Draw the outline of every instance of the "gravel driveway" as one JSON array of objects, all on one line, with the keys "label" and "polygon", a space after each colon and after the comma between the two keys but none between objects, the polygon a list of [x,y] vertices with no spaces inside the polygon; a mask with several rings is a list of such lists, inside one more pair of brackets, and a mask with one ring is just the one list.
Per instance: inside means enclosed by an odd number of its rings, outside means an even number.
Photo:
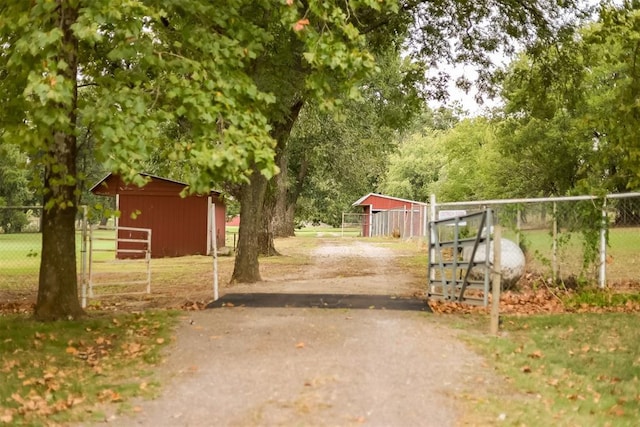
[{"label": "gravel driveway", "polygon": [[[139,412],[132,417],[110,417],[110,423],[121,426],[452,426],[460,422],[466,396],[491,380],[483,361],[455,338],[455,333],[434,318],[423,302],[410,297],[416,290],[416,277],[405,277],[395,258],[399,255],[394,250],[357,241],[347,242],[327,240],[316,250],[315,265],[299,278],[226,288],[226,295],[209,309],[185,315],[181,320],[176,339],[161,369],[163,393],[158,399],[139,403]],[[344,271],[345,263],[357,269],[352,275],[334,275],[330,271]]]}]

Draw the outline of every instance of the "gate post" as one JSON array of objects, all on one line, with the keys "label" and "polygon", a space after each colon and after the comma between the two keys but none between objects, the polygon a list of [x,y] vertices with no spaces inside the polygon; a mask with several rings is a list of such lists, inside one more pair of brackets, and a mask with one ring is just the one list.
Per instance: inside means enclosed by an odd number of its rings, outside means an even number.
[{"label": "gate post", "polygon": [[87,249],[88,229],[87,231],[88,223],[88,209],[87,205],[82,205],[81,239],[81,283],[82,281],[81,290],[81,305],[83,309],[87,307]]},{"label": "gate post", "polygon": [[600,255],[599,278],[599,287],[603,290],[606,286],[606,259],[607,255],[606,253],[607,249],[606,234],[607,222],[606,203],[607,199],[605,198],[603,202],[600,235]]},{"label": "gate post", "polygon": [[492,298],[490,319],[490,333],[493,335],[498,335],[499,325],[499,305],[501,286],[501,229],[499,225],[494,225],[493,242],[493,255],[492,278]]}]

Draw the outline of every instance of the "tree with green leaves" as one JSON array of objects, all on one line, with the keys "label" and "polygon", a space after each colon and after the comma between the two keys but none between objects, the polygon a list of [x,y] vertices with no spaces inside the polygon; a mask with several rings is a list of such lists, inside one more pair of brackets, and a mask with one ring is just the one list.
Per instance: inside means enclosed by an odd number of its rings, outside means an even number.
[{"label": "tree with green leaves", "polygon": [[[346,40],[350,42],[318,55],[316,48],[332,45],[320,42],[310,45],[292,45],[282,46],[274,51],[289,53],[288,60],[280,62],[290,65],[302,65],[290,74],[298,77],[294,82],[305,82],[296,96],[290,97],[292,82],[285,81],[275,86],[285,91],[285,97],[273,92],[289,110],[285,109],[284,120],[275,118],[271,127],[285,132],[276,132],[278,143],[277,153],[284,153],[289,133],[298,117],[300,104],[318,99],[322,108],[334,107],[339,99],[334,93],[347,92],[355,88],[356,77],[362,76],[351,71],[354,65],[361,65],[363,56],[350,62],[345,60],[344,46],[355,45],[374,53],[384,51],[395,45],[398,51],[407,46],[401,42],[406,40],[415,60],[434,66],[439,62],[477,64],[479,75],[477,84],[487,92],[491,92],[494,75],[489,57],[492,52],[513,50],[513,41],[518,40],[520,46],[529,44],[534,40],[551,37],[571,22],[566,13],[575,11],[576,3],[532,0],[517,5],[509,1],[488,1],[484,2],[450,1],[427,2],[415,0],[391,4],[396,7],[384,9],[385,3],[368,2],[336,3],[325,1],[316,4],[291,1],[308,19],[308,39],[321,41],[324,37],[339,42]],[[247,198],[242,203],[239,247],[232,280],[253,282],[260,279],[258,268],[259,240],[267,243],[267,253],[272,234],[269,212],[264,212],[263,207],[268,186],[260,174],[242,189],[242,196]],[[446,73],[442,72],[426,80],[420,75],[424,92],[433,97],[443,97],[449,77]],[[307,72],[307,63],[328,56],[333,58],[324,69],[328,74]],[[462,87],[468,87],[469,81],[464,76],[457,81]],[[358,67],[363,71],[375,71],[374,67]],[[262,217],[262,230],[259,220],[255,217]],[[313,46],[310,52],[306,50],[308,46]],[[271,72],[277,77],[282,73]]]},{"label": "tree with green leaves", "polygon": [[339,226],[341,222],[341,214],[352,202],[377,185],[384,170],[387,156],[394,147],[397,133],[410,125],[412,117],[420,111],[421,103],[414,80],[407,77],[413,72],[418,72],[418,65],[399,58],[398,51],[375,57],[381,71],[367,78],[360,85],[361,99],[343,99],[343,105],[331,112],[323,111],[312,103],[307,103],[293,129],[284,154],[286,158],[274,183],[276,190],[275,211],[272,219],[273,235],[277,237],[293,236],[296,222],[303,221],[322,222]]},{"label": "tree with green leaves", "polygon": [[[286,1],[289,8],[262,15],[263,25],[276,35],[263,55],[255,59],[253,77],[260,88],[274,94],[277,100],[271,107],[268,113],[271,137],[276,141],[275,161],[283,175],[278,179],[281,184],[286,181],[288,155],[286,143],[305,103],[311,103],[323,111],[335,111],[345,99],[358,97],[357,84],[375,69],[374,57],[367,47],[367,38],[361,32],[362,25],[370,25],[373,21],[396,22],[407,17],[396,13],[399,5],[393,1],[375,1],[367,0],[344,3],[332,0],[307,1]],[[241,205],[239,238],[232,281],[243,282],[254,282],[260,280],[258,257],[260,253],[273,253],[273,214],[276,208],[278,194],[283,195],[282,187],[278,188],[277,183],[271,188],[267,177],[259,173],[253,173],[249,182],[230,189]],[[293,27],[293,31],[277,17],[279,12],[303,17]],[[394,37],[380,34],[381,39]]]},{"label": "tree with green leaves", "polygon": [[[157,146],[172,161],[186,166],[185,176],[192,192],[205,192],[224,181],[237,188],[243,221],[233,279],[248,282],[259,278],[256,239],[267,182],[277,171],[274,154],[280,153],[304,103],[312,98],[327,111],[339,103],[339,94],[348,93],[376,66],[369,48],[388,46],[409,33],[419,36],[423,56],[435,61],[441,58],[479,62],[508,39],[548,31],[549,16],[568,5],[549,1],[528,1],[524,8],[503,0],[477,3],[362,0],[344,3],[331,0],[298,1],[198,0],[165,1],[155,0],[7,0],[0,5],[0,96],[6,111],[1,120],[3,143],[19,143],[41,174],[33,174],[43,202],[43,247],[35,317],[44,320],[82,316],[77,296],[74,220],[77,212],[80,176],[78,172],[78,138],[80,130],[89,129],[95,139],[96,156],[106,169],[121,175],[127,180],[142,184],[140,172]],[[452,36],[459,41],[458,51],[467,53],[454,58],[447,54]],[[493,31],[486,31],[487,24],[497,25]]]},{"label": "tree with green leaves", "polygon": [[[272,176],[276,171],[273,159],[274,142],[270,135],[265,110],[275,98],[258,88],[248,71],[253,60],[260,55],[273,35],[255,25],[245,13],[245,7],[287,7],[268,2],[186,0],[178,2],[148,1],[66,0],[25,2],[16,0],[4,2],[0,7],[2,22],[0,26],[0,96],[6,109],[2,119],[3,144],[19,143],[42,174],[34,174],[43,202],[43,246],[35,318],[45,320],[80,316],[84,313],[78,303],[74,227],[81,176],[78,172],[78,136],[81,129],[90,131],[95,141],[95,154],[106,169],[120,174],[128,180],[142,184],[140,172],[152,148],[161,145],[169,158],[189,164],[188,182],[192,192],[207,191],[219,181],[242,182],[254,173]],[[292,26],[299,17],[289,14],[280,18]],[[172,139],[170,129],[180,129],[184,138]]]},{"label": "tree with green leaves", "polygon": [[504,86],[503,96],[506,100],[504,122],[500,125],[499,150],[512,165],[515,175],[506,185],[511,188],[513,196],[541,196],[591,192],[622,191],[635,188],[640,182],[638,171],[639,163],[637,154],[640,144],[635,130],[640,122],[640,115],[636,100],[640,93],[640,78],[635,65],[639,58],[635,38],[640,37],[640,19],[638,15],[639,2],[624,2],[619,6],[603,5],[595,22],[585,24],[574,33],[568,33],[551,45],[540,45],[536,56],[522,54],[509,68]]}]

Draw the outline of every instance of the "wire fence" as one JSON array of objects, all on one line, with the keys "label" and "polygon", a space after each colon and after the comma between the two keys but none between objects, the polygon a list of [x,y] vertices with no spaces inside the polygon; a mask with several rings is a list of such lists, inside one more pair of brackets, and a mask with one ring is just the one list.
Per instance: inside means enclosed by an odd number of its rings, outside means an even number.
[{"label": "wire fence", "polygon": [[433,197],[431,204],[431,215],[439,215],[442,211],[455,210],[470,214],[490,207],[494,212],[497,222],[504,228],[503,237],[512,240],[524,250],[527,260],[527,271],[541,273],[553,280],[559,279],[568,284],[579,283],[583,281],[597,281],[600,286],[634,283],[640,281],[640,193],[610,194],[605,197],[584,196],[530,199],[494,200],[447,203],[436,203]]},{"label": "wire fence", "polygon": [[[41,220],[43,207],[39,206],[0,207],[0,299],[3,291],[26,293],[34,293],[38,290],[39,275],[42,247]],[[114,282],[125,281],[120,277],[125,277],[127,281],[131,281],[134,275],[148,275],[147,268],[143,265],[145,260],[117,260],[115,240],[117,235],[114,227],[110,230],[98,230],[98,224],[89,224],[89,216],[81,208],[76,225],[76,251],[75,256],[77,264],[79,295],[86,295],[82,285],[87,285],[89,281],[90,261],[93,268],[93,274]],[[90,227],[94,235],[100,235],[104,241],[97,242],[92,246],[99,249],[91,259],[88,252],[89,232]],[[227,232],[225,246],[235,248],[235,232]],[[113,218],[105,222],[112,225],[116,222]],[[100,296],[100,292],[93,295]]]},{"label": "wire fence", "polygon": [[427,205],[424,204],[416,205],[409,209],[394,209],[377,211],[371,214],[357,213],[343,213],[342,229],[343,233],[357,231],[357,235],[361,237],[379,237],[390,236],[405,239],[409,239],[426,236],[427,230],[429,210]]},{"label": "wire fence", "polygon": [[527,273],[539,274],[554,280],[560,279],[566,284],[597,281],[601,287],[611,284],[621,285],[640,282],[640,193],[611,194],[603,197],[586,196],[472,201],[437,203],[434,195],[428,204],[416,202],[413,209],[375,210],[371,213],[343,213],[343,234],[347,235],[346,231],[356,231],[358,236],[373,237],[419,238],[427,241],[427,225],[430,221],[471,214],[491,207],[498,222],[504,229],[504,237],[519,245],[527,255]]},{"label": "wire fence", "polygon": [[17,207],[0,207],[0,289],[37,289],[42,244],[40,230],[42,211],[42,207],[34,206],[19,206]]}]

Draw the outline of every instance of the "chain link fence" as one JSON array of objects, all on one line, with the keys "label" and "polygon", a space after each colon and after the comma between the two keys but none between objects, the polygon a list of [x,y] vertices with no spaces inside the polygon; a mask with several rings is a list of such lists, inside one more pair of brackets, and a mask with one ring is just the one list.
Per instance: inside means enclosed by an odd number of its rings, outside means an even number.
[{"label": "chain link fence", "polygon": [[516,243],[524,250],[527,260],[527,270],[569,283],[584,281],[597,281],[601,286],[637,282],[640,278],[640,193],[611,194],[601,198],[589,196],[565,197],[538,199],[495,200],[447,203],[437,203],[431,208],[434,213],[453,209],[468,213],[477,212],[489,207],[494,211],[497,221],[503,228],[503,236]]},{"label": "chain link fence", "polygon": [[20,206],[18,207],[0,207],[0,289],[37,289],[42,241],[40,231],[42,212],[42,207],[34,206]]},{"label": "chain link fence", "polygon": [[393,209],[373,212],[372,214],[356,213],[343,213],[342,229],[344,233],[357,231],[359,237],[392,237],[406,239],[421,237],[425,237],[427,232],[428,218],[428,205],[416,205],[410,209]]}]

